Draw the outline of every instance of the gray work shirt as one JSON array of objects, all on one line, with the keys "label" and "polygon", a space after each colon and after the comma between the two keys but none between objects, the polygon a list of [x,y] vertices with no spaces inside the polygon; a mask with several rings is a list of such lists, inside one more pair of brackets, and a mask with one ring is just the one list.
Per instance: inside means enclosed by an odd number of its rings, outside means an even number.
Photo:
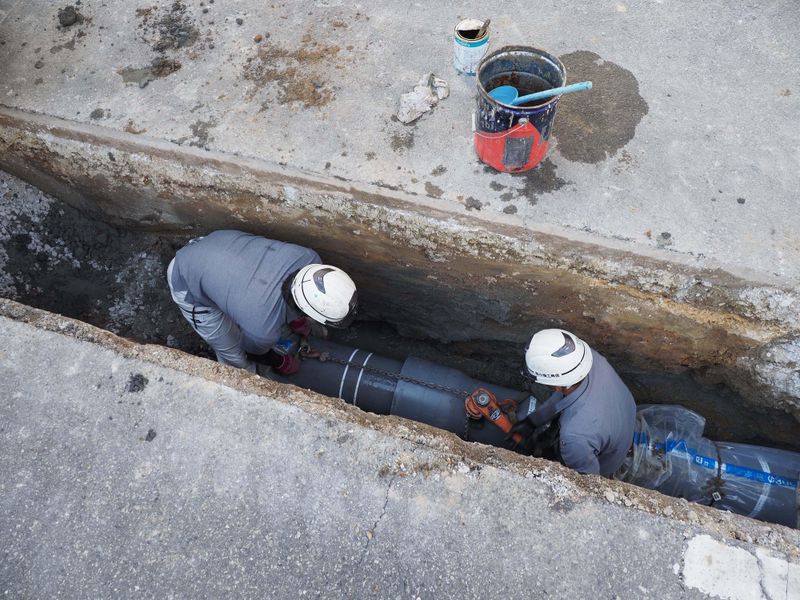
[{"label": "gray work shirt", "polygon": [[593,365],[586,379],[558,404],[563,407],[560,418],[560,452],[563,463],[578,472],[598,474],[609,477],[620,467],[632,443],[636,408],[633,396],[606,359],[593,350]]},{"label": "gray work shirt", "polygon": [[[282,296],[282,285],[289,275],[307,265],[321,262],[318,254],[310,249],[233,230],[222,230],[214,232],[180,249],[175,257],[171,283],[174,291],[187,291],[186,301],[192,304],[215,307],[229,316],[241,329],[243,336],[242,346],[245,351],[254,354],[264,354],[279,340],[282,326],[287,322],[287,303]],[[288,316],[293,319],[299,316],[292,311]]]}]

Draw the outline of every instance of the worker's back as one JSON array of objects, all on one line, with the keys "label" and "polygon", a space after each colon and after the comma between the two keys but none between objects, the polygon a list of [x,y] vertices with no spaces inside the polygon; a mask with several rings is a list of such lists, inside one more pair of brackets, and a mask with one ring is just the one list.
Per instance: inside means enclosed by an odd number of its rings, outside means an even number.
[{"label": "worker's back", "polygon": [[309,264],[320,262],[319,256],[312,250],[297,245],[276,241],[234,230],[220,230],[199,239],[178,251],[175,258],[171,283],[175,291],[186,291],[188,303],[215,307],[229,316],[241,329],[243,336],[242,344],[245,351],[258,354],[266,352],[278,341],[281,326],[286,322],[287,305],[282,295],[282,285],[290,274]]},{"label": "worker's back", "polygon": [[593,364],[588,376],[571,395],[575,394],[577,399],[560,414],[560,450],[562,461],[568,466],[580,472],[611,476],[621,465],[632,443],[636,406],[631,393],[605,358],[593,351]]}]

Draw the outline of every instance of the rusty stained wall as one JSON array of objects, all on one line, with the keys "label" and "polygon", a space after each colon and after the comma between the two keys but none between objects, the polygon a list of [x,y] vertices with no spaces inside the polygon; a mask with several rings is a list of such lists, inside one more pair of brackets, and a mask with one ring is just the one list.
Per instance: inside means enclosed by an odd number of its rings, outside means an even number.
[{"label": "rusty stained wall", "polygon": [[[771,345],[797,338],[798,326],[773,303],[748,301],[753,284],[718,270],[702,269],[541,232],[446,211],[433,201],[369,185],[314,175],[246,159],[182,147],[138,136],[0,109],[0,167],[91,214],[127,228],[197,235],[219,228],[235,228],[314,247],[327,260],[348,270],[357,282],[367,317],[388,321],[405,334],[451,341],[480,340],[487,353],[507,353],[509,368],[517,371],[523,346],[533,329],[559,325],[573,330],[610,358],[633,388],[639,401],[676,402],[695,408],[710,418],[715,428],[741,441],[753,429],[771,430],[771,442],[796,448],[800,398],[790,385],[775,389],[756,377]],[[791,290],[775,288],[775,294],[792,294]]]}]

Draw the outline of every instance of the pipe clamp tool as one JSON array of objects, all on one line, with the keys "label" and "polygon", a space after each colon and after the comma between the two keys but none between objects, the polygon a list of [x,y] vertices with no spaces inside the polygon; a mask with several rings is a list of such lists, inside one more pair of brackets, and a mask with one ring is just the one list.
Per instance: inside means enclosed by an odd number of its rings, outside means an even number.
[{"label": "pipe clamp tool", "polygon": [[[510,433],[513,425],[511,420],[493,394],[484,388],[477,388],[465,399],[465,409],[470,418],[477,420],[485,418],[506,433]],[[519,433],[513,433],[510,437],[516,445],[524,441],[523,436]]]}]

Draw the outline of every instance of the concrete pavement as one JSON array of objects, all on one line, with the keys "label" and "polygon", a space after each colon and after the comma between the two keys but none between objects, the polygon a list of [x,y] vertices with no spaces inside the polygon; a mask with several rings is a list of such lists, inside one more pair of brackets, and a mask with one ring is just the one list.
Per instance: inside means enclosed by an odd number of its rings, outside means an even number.
[{"label": "concrete pavement", "polygon": [[[748,6],[723,2],[578,1],[566,6],[553,0],[539,2],[533,12],[526,3],[498,1],[468,2],[458,8],[387,1],[368,4],[327,2],[299,9],[294,3],[237,2],[135,3],[119,0],[79,5],[84,21],[60,28],[57,4],[4,0],[0,14],[0,102],[8,106],[203,148],[295,166],[305,171],[408,191],[456,212],[538,228],[550,225],[636,251],[680,255],[699,265],[709,260],[736,274],[749,271],[796,285],[800,271],[799,217],[793,203],[800,183],[800,119],[800,75],[795,67],[799,13],[791,0]],[[527,176],[490,173],[476,160],[470,143],[474,79],[456,74],[452,66],[452,27],[464,16],[492,17],[492,48],[508,44],[531,44],[561,55],[572,81],[593,79],[593,91],[563,99],[555,125],[556,146],[545,165]],[[405,126],[392,120],[400,96],[431,70],[451,83],[451,96],[413,126]]]},{"label": "concrete pavement", "polygon": [[696,506],[600,478],[578,476],[556,465],[465,442],[423,425],[366,414],[326,398],[284,386],[163,347],[137,345],[87,325],[4,300],[0,304],[0,532],[0,590],[8,597],[167,597],[474,598],[499,597],[699,598],[709,594],[725,598],[797,598],[800,593],[800,532]]}]

